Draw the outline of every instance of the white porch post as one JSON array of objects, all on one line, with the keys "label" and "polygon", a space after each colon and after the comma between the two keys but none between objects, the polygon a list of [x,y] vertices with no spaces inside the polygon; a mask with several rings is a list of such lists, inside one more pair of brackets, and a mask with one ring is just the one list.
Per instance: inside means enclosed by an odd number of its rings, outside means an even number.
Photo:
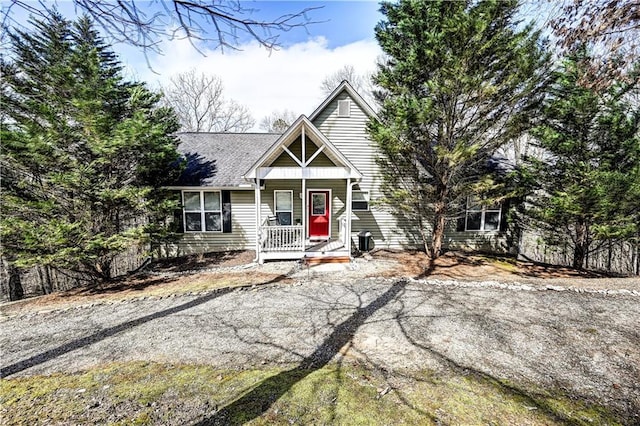
[{"label": "white porch post", "polygon": [[255,235],[256,241],[256,255],[259,264],[262,264],[263,262],[261,250],[261,201],[260,180],[257,176],[255,186],[255,194],[254,194],[256,209],[256,231]]},{"label": "white porch post", "polygon": [[352,190],[353,186],[351,182],[351,178],[348,177],[346,187],[347,185],[346,207],[345,212],[346,210],[346,216],[345,237],[346,241],[343,241],[345,248],[349,251],[349,255],[351,255],[351,228],[352,206]]},{"label": "white porch post", "polygon": [[302,212],[302,219],[301,223],[303,228],[303,241],[306,241],[307,235],[307,218],[308,216],[307,211],[308,205],[307,207],[306,184],[306,179],[302,178],[301,182]]},{"label": "white porch post", "polygon": [[306,241],[307,235],[307,219],[308,215],[307,210],[308,209],[307,202],[306,188],[305,169],[307,165],[306,154],[306,139],[305,128],[303,125],[301,128],[301,139],[302,161],[301,173],[302,177],[301,182],[302,212],[302,216],[303,236],[303,241]]}]

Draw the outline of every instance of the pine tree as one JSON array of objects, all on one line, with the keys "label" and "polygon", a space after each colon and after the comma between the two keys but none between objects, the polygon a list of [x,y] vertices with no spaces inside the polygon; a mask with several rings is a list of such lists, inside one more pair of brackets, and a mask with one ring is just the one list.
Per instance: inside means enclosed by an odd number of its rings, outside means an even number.
[{"label": "pine tree", "polygon": [[514,18],[518,6],[517,1],[490,0],[472,1],[436,1],[402,0],[398,2],[383,2],[381,10],[387,18],[376,27],[376,37],[386,56],[374,79],[383,90],[378,94],[382,104],[380,114],[381,122],[371,121],[369,132],[383,154],[380,164],[384,172],[385,201],[401,214],[419,223],[425,246],[433,260],[440,255],[446,223],[460,216],[468,195],[478,195],[492,202],[501,200],[496,195],[490,200],[488,194],[496,189],[491,159],[496,150],[526,129],[528,118],[541,98],[545,65],[548,57],[544,52],[538,35],[529,26],[519,31]]},{"label": "pine tree", "polygon": [[568,241],[573,250],[573,268],[584,268],[588,254],[605,241],[630,239],[639,231],[640,185],[640,109],[620,96],[629,89],[613,82],[606,93],[599,93],[592,87],[587,87],[581,83],[588,72],[589,55],[584,47],[565,59],[554,75],[554,81],[542,110],[542,123],[531,131],[547,154],[543,159],[528,159],[527,169],[520,174],[527,175],[533,189],[529,208],[526,213],[550,244],[563,244]]},{"label": "pine tree", "polygon": [[111,279],[111,264],[115,256],[149,237],[147,218],[159,208],[168,207],[161,186],[178,171],[177,139],[172,136],[179,126],[171,110],[157,107],[160,98],[140,84],[124,81],[120,62],[85,16],[73,24],[56,13],[47,20],[32,20],[33,31],[16,31],[10,34],[10,55],[2,60],[2,103],[6,109],[2,124],[3,153],[2,255],[19,267],[42,265],[82,272],[101,279]]}]

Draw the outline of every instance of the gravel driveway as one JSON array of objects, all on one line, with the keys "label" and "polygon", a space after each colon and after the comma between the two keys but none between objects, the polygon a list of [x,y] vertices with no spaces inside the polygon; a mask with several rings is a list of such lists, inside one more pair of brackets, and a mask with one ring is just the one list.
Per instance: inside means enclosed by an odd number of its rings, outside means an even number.
[{"label": "gravel driveway", "polygon": [[407,371],[427,368],[445,373],[470,371],[486,377],[509,380],[510,391],[519,391],[521,384],[563,389],[578,397],[614,407],[640,423],[640,300],[637,293],[618,291],[610,293],[562,291],[506,284],[378,279],[360,279],[347,282],[304,282],[293,285],[272,285],[260,288],[223,290],[206,294],[130,301],[13,317],[1,321],[2,377],[80,370],[103,362],[138,360],[210,364],[221,368],[241,368],[265,364],[302,365],[310,369],[341,356],[362,359],[386,369]]}]

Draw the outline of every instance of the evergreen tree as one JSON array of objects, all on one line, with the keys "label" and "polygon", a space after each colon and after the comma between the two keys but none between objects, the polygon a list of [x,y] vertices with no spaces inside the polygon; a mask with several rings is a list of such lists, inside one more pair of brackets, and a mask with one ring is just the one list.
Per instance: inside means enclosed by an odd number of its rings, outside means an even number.
[{"label": "evergreen tree", "polygon": [[547,242],[551,244],[562,244],[569,241],[573,251],[573,268],[584,268],[588,254],[604,242],[631,238],[639,232],[640,212],[640,109],[619,95],[628,92],[628,88],[614,82],[606,93],[599,93],[592,87],[581,84],[588,71],[589,56],[584,47],[565,59],[556,73],[542,112],[542,123],[531,131],[547,154],[545,158],[528,160],[526,170],[520,174],[527,177],[533,192],[529,199],[530,207],[526,212],[536,228],[541,230]]},{"label": "evergreen tree", "polygon": [[3,172],[2,217],[2,255],[20,268],[41,265],[80,271],[101,279],[111,279],[111,264],[115,256],[148,237],[152,227],[146,219],[160,209],[168,208],[161,186],[177,172],[177,140],[172,135],[179,126],[171,110],[157,107],[160,96],[151,92],[141,84],[124,81],[122,68],[116,56],[103,41],[88,18],[83,17],[73,24],[55,13],[47,20],[32,20],[34,31],[16,31],[10,34],[10,55],[2,60],[2,103],[5,110],[2,125],[3,152],[1,157]]},{"label": "evergreen tree", "polygon": [[[425,246],[433,260],[440,255],[446,223],[460,216],[468,195],[480,195],[488,202],[500,201],[500,197],[487,195],[498,187],[493,177],[492,156],[499,147],[521,134],[526,127],[529,115],[540,101],[544,78],[543,70],[548,57],[542,49],[538,34],[529,26],[519,31],[514,18],[519,3],[513,0],[449,1],[401,0],[397,2],[383,2],[381,10],[387,18],[376,27],[376,37],[386,56],[374,79],[382,89],[378,96],[382,103],[380,114],[381,122],[371,121],[369,132],[383,154],[380,163],[384,172],[385,201],[394,209],[419,224]],[[427,227],[432,235],[428,239]]]}]

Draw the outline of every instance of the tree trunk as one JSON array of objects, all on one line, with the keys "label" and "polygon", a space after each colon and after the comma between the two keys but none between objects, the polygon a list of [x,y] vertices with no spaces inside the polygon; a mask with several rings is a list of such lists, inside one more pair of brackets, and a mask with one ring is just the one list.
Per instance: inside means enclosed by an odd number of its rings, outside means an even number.
[{"label": "tree trunk", "polygon": [[45,266],[45,277],[48,290],[49,293],[53,293],[54,289],[50,267],[48,266],[49,265]]},{"label": "tree trunk", "polygon": [[43,296],[49,294],[48,290],[47,292],[45,273],[44,275],[44,268],[46,268],[46,266],[39,266],[37,267],[38,275],[38,279],[39,279],[42,292]]},{"label": "tree trunk", "polygon": [[110,258],[104,259],[104,258],[97,261],[94,267],[97,277],[102,281],[108,282],[112,279],[111,268],[111,263],[112,263]]},{"label": "tree trunk", "polygon": [[640,276],[640,233],[639,231],[637,236],[636,234],[636,241],[635,248],[636,252],[635,273]]},{"label": "tree trunk", "polygon": [[423,247],[423,251],[426,253],[429,253],[428,244],[428,240],[427,233],[425,228],[425,224],[423,218],[422,210],[420,209],[421,214],[420,212],[418,215],[417,220],[419,225],[419,231]]},{"label": "tree trunk", "polygon": [[573,268],[578,269],[583,269],[588,247],[587,231],[587,227],[584,221],[580,220],[575,226],[576,230],[576,236],[574,252],[573,261]]},{"label": "tree trunk", "polygon": [[433,224],[432,242],[431,246],[430,255],[431,259],[433,260],[437,259],[440,255],[442,250],[442,244],[444,235],[446,214],[445,216],[445,203],[442,201],[437,201],[435,205]]},{"label": "tree trunk", "polygon": [[24,291],[21,282],[20,270],[10,263],[8,264],[9,286],[9,300],[13,301],[22,299],[24,296]]},{"label": "tree trunk", "polygon": [[[515,209],[516,213],[516,217],[511,222],[513,231],[512,235],[512,246],[515,250],[515,255],[516,259],[519,259],[522,252],[522,248],[524,236],[524,229],[521,222],[521,218],[525,215],[524,200],[523,198],[519,198],[515,201],[516,205]],[[507,227],[509,224],[507,222]]]}]

